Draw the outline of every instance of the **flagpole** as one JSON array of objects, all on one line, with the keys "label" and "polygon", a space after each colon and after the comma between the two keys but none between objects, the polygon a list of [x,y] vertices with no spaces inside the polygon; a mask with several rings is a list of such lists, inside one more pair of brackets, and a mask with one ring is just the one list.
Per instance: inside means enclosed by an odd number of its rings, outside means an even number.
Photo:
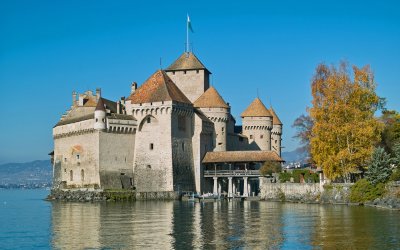
[{"label": "flagpole", "polygon": [[189,53],[189,29],[188,31],[189,27],[189,22],[188,24],[189,19],[188,21],[189,17],[187,13],[187,22],[186,24],[187,32],[186,36],[187,34],[186,39],[187,37],[186,41],[187,39],[186,44],[186,52]]}]

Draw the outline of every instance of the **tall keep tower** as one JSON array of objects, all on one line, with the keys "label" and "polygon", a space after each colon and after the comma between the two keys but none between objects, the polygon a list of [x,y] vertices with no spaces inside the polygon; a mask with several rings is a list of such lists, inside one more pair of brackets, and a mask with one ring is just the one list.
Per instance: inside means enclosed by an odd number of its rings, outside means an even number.
[{"label": "tall keep tower", "polygon": [[226,151],[227,145],[227,125],[229,121],[230,115],[230,107],[223,99],[214,87],[211,87],[199,97],[194,103],[194,107],[200,109],[214,124],[215,133],[213,138],[215,144],[214,151]]},{"label": "tall keep tower", "polygon": [[168,75],[178,87],[192,103],[198,99],[209,87],[209,76],[211,73],[200,61],[192,52],[184,52],[177,60],[168,67],[165,71]]},{"label": "tall keep tower", "polygon": [[259,98],[256,98],[241,115],[242,118],[243,134],[248,137],[251,149],[256,150],[264,150],[271,151],[271,131],[273,127],[272,115],[265,106]]},{"label": "tall keep tower", "polygon": [[281,155],[281,141],[282,129],[283,125],[276,113],[272,107],[270,107],[270,112],[273,117],[273,126],[271,139],[272,143],[271,142],[272,146],[271,147],[273,151],[275,151],[280,157]]}]

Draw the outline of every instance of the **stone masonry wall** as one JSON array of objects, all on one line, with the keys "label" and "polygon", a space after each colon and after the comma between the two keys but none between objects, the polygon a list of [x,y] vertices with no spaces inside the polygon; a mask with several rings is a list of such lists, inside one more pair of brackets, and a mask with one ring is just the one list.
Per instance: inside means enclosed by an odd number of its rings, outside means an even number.
[{"label": "stone masonry wall", "polygon": [[[93,129],[88,129],[84,132],[80,132],[78,131],[67,136],[60,136],[60,134],[55,134],[54,143],[54,185],[58,185],[62,182],[69,186],[81,187],[88,186],[100,186],[99,169],[99,153],[98,149],[99,137],[98,132]],[[89,125],[93,125],[93,123],[89,123]],[[76,124],[76,126],[84,126]],[[64,131],[61,128],[60,131]]]},{"label": "stone masonry wall", "polygon": [[178,87],[192,103],[198,99],[209,87],[209,77],[208,73],[203,70],[188,70],[184,71],[167,72],[168,75]]},{"label": "stone masonry wall", "polygon": [[[128,178],[133,180],[133,164],[135,141],[135,134],[129,133],[112,133],[100,132],[100,173],[101,187],[105,189],[114,189],[129,188],[131,187],[122,186],[121,175],[125,175]],[[130,181],[127,183],[130,184]]]}]

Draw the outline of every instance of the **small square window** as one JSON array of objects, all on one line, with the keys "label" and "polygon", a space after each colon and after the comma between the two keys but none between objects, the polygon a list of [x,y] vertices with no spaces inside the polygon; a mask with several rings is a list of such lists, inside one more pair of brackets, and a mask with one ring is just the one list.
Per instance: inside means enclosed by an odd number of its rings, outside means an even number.
[{"label": "small square window", "polygon": [[147,165],[147,169],[151,169],[151,165]]},{"label": "small square window", "polygon": [[250,135],[250,139],[253,139],[253,135]]},{"label": "small square window", "polygon": [[154,149],[154,144],[152,143],[151,142],[149,147],[151,151],[152,150]]},{"label": "small square window", "polygon": [[263,139],[263,135],[260,135],[260,139]]}]

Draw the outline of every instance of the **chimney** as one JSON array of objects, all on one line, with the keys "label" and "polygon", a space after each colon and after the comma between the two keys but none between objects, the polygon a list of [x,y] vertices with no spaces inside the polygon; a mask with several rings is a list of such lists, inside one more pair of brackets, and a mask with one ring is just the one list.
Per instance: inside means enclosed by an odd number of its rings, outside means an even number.
[{"label": "chimney", "polygon": [[119,101],[117,101],[117,114],[121,114],[121,102]]},{"label": "chimney", "polygon": [[76,104],[77,93],[78,92],[74,91],[72,93],[72,106],[75,106]]},{"label": "chimney", "polygon": [[125,105],[125,97],[121,97],[121,112],[122,114],[126,114]]},{"label": "chimney", "polygon": [[96,100],[99,100],[101,96],[101,88],[96,88]]},{"label": "chimney", "polygon": [[137,83],[136,82],[132,82],[131,89],[131,94],[132,94],[136,91],[137,87]]}]

